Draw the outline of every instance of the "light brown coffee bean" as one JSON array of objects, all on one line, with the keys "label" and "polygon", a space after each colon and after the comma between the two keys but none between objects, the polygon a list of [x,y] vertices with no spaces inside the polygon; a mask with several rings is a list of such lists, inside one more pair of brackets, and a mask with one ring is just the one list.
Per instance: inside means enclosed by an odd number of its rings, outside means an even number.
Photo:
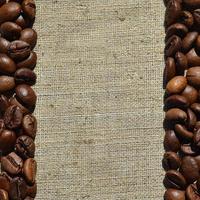
[{"label": "light brown coffee bean", "polygon": [[15,82],[13,77],[9,76],[0,76],[0,92],[4,92],[14,89],[15,85]]},{"label": "light brown coffee bean", "polygon": [[186,76],[188,83],[193,86],[199,88],[200,86],[200,67],[193,67],[189,69],[188,70]]},{"label": "light brown coffee bean", "polygon": [[6,191],[2,189],[0,189],[0,199],[3,200],[9,200],[8,194],[7,191]]},{"label": "light brown coffee bean", "polygon": [[198,91],[193,87],[189,85],[187,85],[181,94],[182,96],[186,97],[190,104],[192,104],[196,102],[198,97]]},{"label": "light brown coffee bean", "polygon": [[174,122],[178,123],[179,122],[185,123],[187,120],[187,114],[182,110],[177,108],[173,108],[169,110],[168,110],[165,115],[165,119],[168,121],[173,123]]},{"label": "light brown coffee bean", "polygon": [[11,74],[15,72],[16,70],[16,65],[14,61],[9,57],[5,54],[0,54],[0,72],[6,74]]}]

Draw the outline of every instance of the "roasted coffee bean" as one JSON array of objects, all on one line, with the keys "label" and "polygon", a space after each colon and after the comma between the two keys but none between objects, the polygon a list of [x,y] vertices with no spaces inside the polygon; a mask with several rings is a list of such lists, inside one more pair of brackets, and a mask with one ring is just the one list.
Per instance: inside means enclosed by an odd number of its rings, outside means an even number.
[{"label": "roasted coffee bean", "polygon": [[177,73],[182,75],[183,73],[184,75],[184,70],[188,68],[188,65],[187,58],[183,53],[179,52],[177,52],[175,56],[177,69]]},{"label": "roasted coffee bean", "polygon": [[20,127],[21,123],[22,123],[23,115],[22,111],[21,110],[18,106],[13,105],[9,107],[8,108],[5,113],[4,116],[4,118],[5,126],[10,129],[14,129]]},{"label": "roasted coffee bean", "polygon": [[193,110],[197,117],[200,117],[200,104],[198,103],[193,103],[191,106],[192,111]]},{"label": "roasted coffee bean", "polygon": [[24,84],[31,85],[31,86],[35,84],[36,82],[36,74],[31,70],[27,68],[20,68],[22,69],[18,69],[15,73],[14,77],[15,79],[15,83],[18,84]]},{"label": "roasted coffee bean", "polygon": [[163,75],[163,88],[165,89],[168,82],[174,77],[175,77],[176,73],[176,67],[174,59],[175,58],[169,57],[166,59],[165,66],[165,67]]},{"label": "roasted coffee bean", "polygon": [[198,154],[199,152],[200,151],[191,145],[193,144],[182,144],[181,147],[181,152],[184,156],[188,155],[189,156],[194,156]]},{"label": "roasted coffee bean", "polygon": [[3,76],[5,75],[1,76],[0,77],[0,92],[6,92],[10,90],[14,89],[15,85],[15,82],[13,77],[9,76]]},{"label": "roasted coffee bean", "polygon": [[1,24],[0,29],[1,36],[11,41],[11,40],[15,40],[19,38],[20,36],[20,32],[21,34],[22,28],[20,26],[13,22],[3,22],[5,23]]},{"label": "roasted coffee bean", "polygon": [[165,192],[164,196],[164,200],[185,200],[185,191],[183,191],[175,189],[169,189]]},{"label": "roasted coffee bean", "polygon": [[188,11],[182,11],[180,15],[180,18],[177,20],[181,23],[184,24],[188,27],[191,27],[193,25],[194,21],[193,15]]},{"label": "roasted coffee bean", "polygon": [[184,176],[187,182],[188,183],[190,184],[194,182],[200,177],[198,164],[197,163],[195,159],[196,158],[194,158],[190,156],[187,156],[183,157],[180,169],[181,174]]},{"label": "roasted coffee bean", "polygon": [[197,118],[195,114],[192,110],[188,108],[187,111],[187,115],[188,121],[187,122],[187,126],[189,130],[193,130],[195,126],[197,119]]},{"label": "roasted coffee bean", "polygon": [[198,97],[198,91],[193,87],[189,85],[187,85],[183,91],[181,95],[185,97],[186,97],[190,104],[192,104],[196,102]]},{"label": "roasted coffee bean", "polygon": [[25,198],[27,194],[27,186],[25,180],[21,177],[16,177],[14,178],[13,178],[10,185],[11,185],[10,188],[9,195],[12,200],[21,200]]},{"label": "roasted coffee bean", "polygon": [[25,115],[22,122],[22,126],[24,131],[24,135],[25,134],[29,136],[34,139],[35,139],[37,128],[37,122],[36,118],[32,115]]},{"label": "roasted coffee bean", "polygon": [[0,95],[0,115],[4,115],[4,114],[6,110],[10,105],[9,100],[5,95]]},{"label": "roasted coffee bean", "polygon": [[23,61],[17,63],[17,68],[28,68],[32,70],[35,68],[37,61],[37,56],[35,52],[31,52],[29,57]]},{"label": "roasted coffee bean", "polygon": [[28,185],[27,186],[27,196],[29,196],[33,198],[37,197],[36,196],[37,190],[37,186],[36,181],[32,186]]},{"label": "roasted coffee bean", "polygon": [[0,174],[0,188],[6,190],[8,192],[10,189],[10,185],[11,177],[5,172],[4,172]]},{"label": "roasted coffee bean", "polygon": [[200,64],[200,56],[197,55],[197,53],[194,48],[190,50],[186,55],[188,63],[188,67],[190,67],[199,66]]},{"label": "roasted coffee bean", "polygon": [[193,67],[189,69],[188,70],[186,76],[188,83],[193,86],[199,88],[200,86],[200,67]]},{"label": "roasted coffee bean", "polygon": [[167,110],[171,109],[172,108],[177,108],[184,109],[188,108],[189,104],[189,102],[186,97],[179,95],[174,95],[170,96],[166,99],[164,103],[165,103],[164,109]]},{"label": "roasted coffee bean", "polygon": [[27,43],[23,41],[18,40],[14,40],[16,41],[11,42],[9,46],[8,53],[11,58],[16,61],[21,61],[29,57],[30,55],[31,50],[30,49],[30,45]]},{"label": "roasted coffee bean", "polygon": [[165,15],[165,26],[167,27],[176,22],[176,20],[180,17],[182,8],[181,7],[181,3],[179,1],[175,0],[172,0],[168,2]]},{"label": "roasted coffee bean", "polygon": [[0,189],[0,199],[3,200],[9,200],[8,194],[7,191],[6,191],[2,189]]},{"label": "roasted coffee bean", "polygon": [[20,40],[27,42],[30,46],[32,50],[35,46],[37,41],[37,35],[36,31],[30,28],[25,28],[27,29],[22,30],[20,38]]},{"label": "roasted coffee bean", "polygon": [[4,38],[0,37],[0,53],[7,54],[8,52],[8,48],[10,44],[10,42]]},{"label": "roasted coffee bean", "polygon": [[31,137],[24,135],[19,137],[18,137],[16,142],[15,149],[16,153],[22,157],[24,159],[33,158],[35,153],[35,145],[33,139]]},{"label": "roasted coffee bean", "polygon": [[12,152],[6,156],[2,157],[1,160],[1,165],[2,169],[12,175],[16,175],[20,173],[22,169],[23,165],[23,161],[16,153]]},{"label": "roasted coffee bean", "polygon": [[198,7],[200,6],[200,1],[198,0],[184,0],[182,1],[186,4],[185,5],[193,8]]},{"label": "roasted coffee bean", "polygon": [[182,110],[177,108],[173,108],[169,110],[168,110],[165,115],[165,119],[169,122],[174,123],[179,123],[177,122],[185,123],[187,120],[187,114]]},{"label": "roasted coffee bean", "polygon": [[182,41],[182,49],[184,52],[188,52],[194,45],[198,37],[198,32],[189,32],[184,38]]},{"label": "roasted coffee bean", "polygon": [[165,187],[168,188],[181,189],[185,189],[187,184],[185,179],[181,173],[175,170],[169,170],[168,173],[167,171],[163,182]]},{"label": "roasted coffee bean", "polygon": [[36,161],[32,158],[27,159],[24,163],[23,170],[23,172],[24,176],[27,182],[31,185],[33,185],[35,182],[36,173],[37,169],[37,165]]},{"label": "roasted coffee bean", "polygon": [[8,153],[14,150],[14,146],[16,141],[16,136],[15,132],[14,132],[10,130],[3,130],[0,134],[0,150],[4,153]]},{"label": "roasted coffee bean", "polygon": [[18,15],[20,16],[15,20],[16,25],[17,24],[23,29],[30,27],[32,27],[32,22],[26,17],[21,14],[22,15]]},{"label": "roasted coffee bean", "polygon": [[[187,85],[187,79],[183,76],[175,76],[175,77],[171,79],[168,83],[166,87],[166,91],[170,94],[176,94],[180,93],[184,90]],[[195,70],[191,71],[194,73],[193,71]]]},{"label": "roasted coffee bean", "polygon": [[188,186],[186,190],[186,196],[187,200],[200,200],[200,195],[197,190],[197,188],[195,184],[192,184]]},{"label": "roasted coffee bean", "polygon": [[176,35],[182,38],[183,37],[188,33],[188,29],[184,24],[178,23],[174,23],[176,24],[173,24],[169,27],[168,28],[166,32],[166,39],[170,38],[172,35]]},{"label": "roasted coffee bean", "polygon": [[200,50],[200,36],[198,36],[196,40],[196,48],[199,54]]},{"label": "roasted coffee bean", "polygon": [[196,27],[198,27],[200,24],[200,9],[196,9],[195,11],[194,9],[193,15]]},{"label": "roasted coffee bean", "polygon": [[19,4],[15,2],[10,2],[8,3],[7,3],[0,7],[0,24],[7,21],[11,21],[15,19],[19,16],[21,12],[21,8],[20,4]]},{"label": "roasted coffee bean", "polygon": [[163,168],[167,171],[172,169],[176,170],[180,167],[181,163],[181,160],[178,154],[174,152],[166,152],[164,155],[162,162],[162,164]]},{"label": "roasted coffee bean", "polygon": [[1,73],[10,74],[14,73],[16,70],[16,65],[12,59],[5,54],[0,54],[0,71]]},{"label": "roasted coffee bean", "polygon": [[192,140],[194,135],[193,132],[188,131],[186,127],[185,126],[180,124],[176,124],[175,127],[175,131],[177,135],[186,140]]},{"label": "roasted coffee bean", "polygon": [[25,84],[20,84],[22,85],[18,85],[15,90],[16,94],[16,98],[25,105],[29,107],[31,107],[35,106],[37,98],[37,97],[34,91],[30,86]]},{"label": "roasted coffee bean", "polygon": [[182,45],[182,43],[181,38],[175,35],[172,36],[167,40],[164,52],[165,52],[165,56],[167,57],[174,56],[176,53],[177,52],[181,49]]},{"label": "roasted coffee bean", "polygon": [[26,16],[30,18],[32,21],[35,17],[36,12],[36,8],[35,1],[34,0],[24,0],[22,3],[22,9]]},{"label": "roasted coffee bean", "polygon": [[175,133],[174,130],[167,130],[165,134],[164,143],[164,147],[166,151],[178,152],[179,151],[181,146],[180,142]]}]

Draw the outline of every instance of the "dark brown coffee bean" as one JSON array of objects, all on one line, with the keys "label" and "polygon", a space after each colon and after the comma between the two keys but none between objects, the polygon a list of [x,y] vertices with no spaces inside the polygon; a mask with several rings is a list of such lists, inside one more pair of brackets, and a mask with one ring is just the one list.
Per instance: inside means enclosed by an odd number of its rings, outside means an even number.
[{"label": "dark brown coffee bean", "polygon": [[194,157],[200,169],[200,155]]},{"label": "dark brown coffee bean", "polygon": [[163,88],[165,89],[168,82],[174,77],[175,77],[176,73],[176,67],[174,59],[175,58],[169,57],[166,59],[165,66],[165,67],[163,75]]},{"label": "dark brown coffee bean", "polygon": [[171,109],[172,108],[178,108],[185,109],[189,106],[189,102],[186,97],[179,95],[173,95],[171,96],[170,96],[166,99],[164,103],[165,103],[164,109],[167,110]]},{"label": "dark brown coffee bean", "polygon": [[197,28],[200,24],[200,9],[196,9],[196,11],[195,9],[193,13],[194,21]]},{"label": "dark brown coffee bean", "polygon": [[21,61],[29,57],[30,55],[31,50],[30,49],[30,45],[27,43],[23,41],[18,40],[14,40],[16,41],[11,42],[9,46],[8,53],[11,58],[16,61]]},{"label": "dark brown coffee bean", "polygon": [[31,186],[27,185],[27,196],[29,196],[33,198],[37,197],[36,196],[37,190],[37,185],[35,181],[34,185]]},{"label": "dark brown coffee bean", "polygon": [[30,44],[31,49],[33,49],[35,46],[37,42],[37,35],[36,31],[30,28],[25,28],[27,29],[22,30],[20,38],[20,40],[27,42],[29,44]]},{"label": "dark brown coffee bean", "polygon": [[193,87],[189,85],[187,85],[183,91],[181,95],[185,97],[186,97],[190,104],[192,104],[196,102],[198,97],[198,91]]},{"label": "dark brown coffee bean", "polygon": [[5,54],[0,54],[0,71],[1,73],[10,74],[14,73],[16,70],[16,65],[12,59],[10,58]]},{"label": "dark brown coffee bean", "polygon": [[17,68],[28,68],[32,70],[35,68],[37,61],[37,56],[35,52],[31,52],[29,57],[23,61],[22,61],[18,63],[17,64]]},{"label": "dark brown coffee bean", "polygon": [[184,52],[188,52],[194,45],[196,40],[197,40],[198,34],[198,32],[189,32],[184,38],[182,41],[182,49]]},{"label": "dark brown coffee bean", "polygon": [[184,176],[187,182],[188,183],[190,184],[194,182],[198,179],[200,175],[199,172],[199,168],[197,163],[195,159],[196,158],[194,158],[190,156],[185,156],[182,160],[181,166],[180,169],[181,174]]},{"label": "dark brown coffee bean", "polygon": [[22,4],[22,9],[26,16],[30,18],[32,21],[35,17],[36,13],[36,8],[35,1],[33,0],[24,0]]},{"label": "dark brown coffee bean", "polygon": [[0,95],[0,115],[2,115],[3,116],[6,110],[10,105],[9,100],[5,95]]},{"label": "dark brown coffee bean", "polygon": [[2,189],[0,189],[0,199],[3,200],[9,200],[8,194],[7,191],[6,191]]},{"label": "dark brown coffee bean", "polygon": [[175,130],[167,130],[165,133],[164,143],[164,147],[166,151],[178,152],[180,149],[181,145],[178,138],[177,137],[174,131]]},{"label": "dark brown coffee bean", "polygon": [[0,76],[0,92],[6,92],[10,90],[14,89],[15,85],[15,82],[13,77],[9,76]]},{"label": "dark brown coffee bean", "polygon": [[172,0],[168,2],[165,15],[165,26],[167,27],[176,22],[179,17],[180,17],[182,8],[181,7],[181,3],[179,1],[175,0]]},{"label": "dark brown coffee bean", "polygon": [[23,161],[16,153],[12,152],[6,156],[1,158],[1,165],[2,169],[12,175],[16,175],[20,173],[22,169],[23,165]]},{"label": "dark brown coffee bean", "polygon": [[179,123],[177,122],[185,123],[187,120],[187,114],[182,110],[177,108],[173,108],[169,110],[168,110],[165,115],[165,119],[169,122],[174,123]]},{"label": "dark brown coffee bean", "polygon": [[174,189],[169,189],[165,192],[164,196],[164,200],[185,200],[185,192],[180,190]]},{"label": "dark brown coffee bean", "polygon": [[185,179],[181,173],[175,170],[169,170],[168,173],[167,171],[163,182],[165,187],[168,188],[181,189],[185,189],[187,184]]},{"label": "dark brown coffee bean", "polygon": [[29,183],[31,185],[33,185],[35,182],[36,173],[37,169],[37,165],[36,161],[32,158],[27,159],[24,163],[23,170],[23,172],[24,176],[28,184]]},{"label": "dark brown coffee bean", "polygon": [[162,162],[162,164],[163,168],[167,171],[172,169],[176,170],[180,167],[181,163],[181,160],[177,153],[173,152],[166,152],[164,155]]},{"label": "dark brown coffee bean", "polygon": [[13,105],[9,107],[6,111],[4,115],[4,118],[5,126],[10,129],[14,129],[20,127],[21,123],[22,123],[23,115],[22,111],[21,110],[18,106]]},{"label": "dark brown coffee bean", "polygon": [[187,58],[183,53],[179,52],[177,52],[175,56],[177,69],[177,74],[185,75],[184,74],[184,70],[188,68],[188,65]]},{"label": "dark brown coffee bean", "polygon": [[9,176],[8,175],[6,172],[4,172],[0,174],[0,188],[7,191],[7,193],[10,189],[10,185],[11,177]]},{"label": "dark brown coffee bean", "polygon": [[188,63],[189,68],[190,67],[199,66],[200,64],[200,58],[197,54],[194,48],[190,50],[186,55]]},{"label": "dark brown coffee bean", "polygon": [[184,24],[188,27],[191,27],[194,23],[194,19],[192,14],[188,11],[182,11],[180,15],[180,17],[178,21],[183,24]]},{"label": "dark brown coffee bean", "polygon": [[16,153],[22,157],[24,159],[33,158],[35,153],[35,145],[33,139],[31,137],[24,135],[19,137],[18,137],[16,142],[15,149]]},{"label": "dark brown coffee bean", "polygon": [[16,177],[12,179],[10,188],[9,195],[12,200],[21,200],[25,198],[27,193],[27,186],[25,180],[21,177]]},{"label": "dark brown coffee bean", "polygon": [[26,17],[21,14],[22,15],[18,15],[20,16],[15,20],[16,25],[17,24],[23,29],[27,28],[32,26],[32,24],[30,20]]},{"label": "dark brown coffee bean", "polygon": [[182,43],[181,38],[175,35],[172,36],[167,40],[164,52],[165,52],[165,56],[167,57],[174,56],[176,53],[177,52],[181,49],[182,45]]},{"label": "dark brown coffee bean", "polygon": [[36,118],[32,115],[25,115],[22,122],[22,126],[24,131],[24,135],[25,134],[29,136],[34,139],[35,139],[36,134],[37,130],[37,122]]},{"label": "dark brown coffee bean", "polygon": [[198,149],[196,149],[190,144],[182,144],[181,146],[181,150],[182,154],[186,156],[186,155],[190,156],[194,156],[198,154]]},{"label": "dark brown coffee bean", "polygon": [[200,147],[200,131],[196,132],[194,134],[193,142],[195,146]]},{"label": "dark brown coffee bean", "polygon": [[200,104],[198,103],[193,103],[191,106],[192,111],[193,110],[197,117],[200,117]]},{"label": "dark brown coffee bean", "polygon": [[187,4],[185,5],[193,8],[197,7],[196,8],[200,6],[200,1],[198,0],[183,0],[184,4]]},{"label": "dark brown coffee bean", "polygon": [[0,7],[0,24],[7,21],[11,21],[15,19],[19,16],[21,12],[21,8],[20,4],[19,4],[15,2],[10,2],[8,3],[7,3]]},{"label": "dark brown coffee bean", "polygon": [[182,138],[186,140],[192,140],[193,138],[193,134],[194,136],[193,132],[188,131],[185,126],[184,126],[180,124],[176,124],[175,127],[176,134],[180,136]]},{"label": "dark brown coffee bean", "polygon": [[187,111],[187,118],[188,116],[187,126],[189,130],[193,130],[195,126],[197,119],[196,115],[195,114],[192,110],[188,108]]},{"label": "dark brown coffee bean", "polygon": [[8,52],[8,48],[10,44],[10,42],[4,38],[0,37],[0,53],[7,54]]},{"label": "dark brown coffee bean", "polygon": [[188,83],[193,86],[199,88],[200,86],[200,67],[193,67],[189,69],[188,70],[186,76]]},{"label": "dark brown coffee bean", "polygon": [[183,76],[176,76],[170,80],[167,85],[166,88],[167,93],[172,94],[176,94],[180,93],[184,90],[187,85],[187,79]]},{"label": "dark brown coffee bean", "polygon": [[172,35],[176,35],[182,38],[183,37],[188,33],[188,29],[184,24],[178,23],[174,23],[176,24],[171,24],[173,25],[169,26],[166,32],[166,39],[170,38]]},{"label": "dark brown coffee bean", "polygon": [[9,40],[15,40],[19,38],[20,36],[20,32],[21,34],[22,28],[20,26],[13,22],[3,22],[5,23],[1,24],[0,29],[1,36]]},{"label": "dark brown coffee bean", "polygon": [[16,136],[15,132],[14,132],[10,130],[3,130],[0,134],[0,149],[4,154],[7,153],[8,153],[14,150],[14,146],[16,141]]},{"label": "dark brown coffee bean", "polygon": [[31,70],[27,68],[20,68],[22,69],[18,69],[15,73],[14,77],[15,79],[15,83],[18,84],[27,84],[32,86],[33,85],[36,83],[36,74]]},{"label": "dark brown coffee bean", "polygon": [[197,190],[197,188],[195,184],[192,184],[188,186],[186,190],[186,196],[187,200],[200,200],[200,195]]}]

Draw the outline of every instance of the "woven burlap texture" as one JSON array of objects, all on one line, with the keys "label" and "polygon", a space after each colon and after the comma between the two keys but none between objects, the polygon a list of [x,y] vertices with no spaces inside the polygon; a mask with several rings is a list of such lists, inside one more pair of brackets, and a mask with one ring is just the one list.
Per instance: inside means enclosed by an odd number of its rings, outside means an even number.
[{"label": "woven burlap texture", "polygon": [[163,116],[162,105],[162,93],[163,49],[164,30],[163,26],[164,8],[162,0],[37,0],[37,18],[35,27],[39,35],[38,45],[36,50],[39,57],[37,69],[38,81],[35,87],[38,94],[37,108],[35,113],[39,121],[36,158],[38,162],[38,193],[36,200],[144,200],[161,200],[163,193],[162,179],[164,174],[161,165],[163,150],[162,144],[163,140],[162,120]]}]

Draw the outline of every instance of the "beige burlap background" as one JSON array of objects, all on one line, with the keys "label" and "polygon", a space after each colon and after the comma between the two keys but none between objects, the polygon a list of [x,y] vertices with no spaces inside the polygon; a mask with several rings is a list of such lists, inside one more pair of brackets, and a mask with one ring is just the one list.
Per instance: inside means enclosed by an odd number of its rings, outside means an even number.
[{"label": "beige burlap background", "polygon": [[164,35],[163,26],[164,7],[161,0],[37,0],[37,17],[36,26],[39,36],[37,51],[39,58],[37,70],[38,78],[36,89],[39,96],[36,113],[39,121],[39,130],[37,138],[38,184],[38,193],[37,200],[144,200],[161,200],[163,192],[162,182],[163,174],[161,167],[163,133],[162,126],[162,97],[163,41]]}]

